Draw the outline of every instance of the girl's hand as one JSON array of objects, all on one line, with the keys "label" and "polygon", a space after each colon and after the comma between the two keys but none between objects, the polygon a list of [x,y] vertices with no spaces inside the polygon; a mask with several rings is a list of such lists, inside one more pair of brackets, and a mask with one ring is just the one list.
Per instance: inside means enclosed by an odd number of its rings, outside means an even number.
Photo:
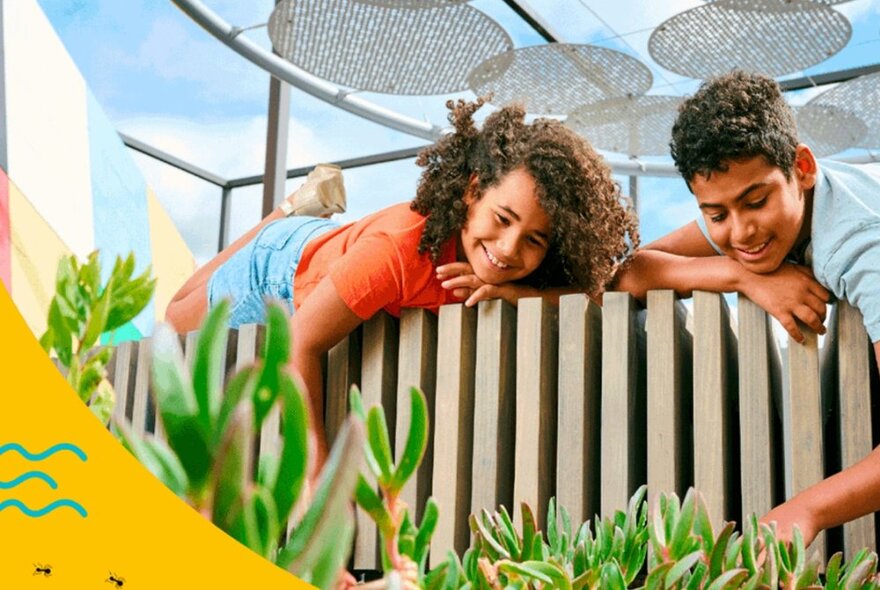
[{"label": "girl's hand", "polygon": [[464,300],[466,307],[472,307],[480,301],[494,299],[502,299],[515,306],[520,297],[541,296],[540,290],[513,283],[491,284],[485,283],[474,274],[471,266],[465,262],[456,262],[437,267],[437,277],[441,282],[442,287],[452,291],[454,296]]},{"label": "girl's hand", "polygon": [[452,291],[455,297],[462,300],[466,300],[471,296],[473,292],[486,284],[475,275],[470,264],[466,262],[454,262],[436,267],[437,279],[441,282],[441,286],[446,289]]},{"label": "girl's hand", "polygon": [[797,322],[801,322],[818,334],[825,334],[825,329],[823,325],[826,313],[826,305],[830,298],[830,294],[822,285],[817,282],[809,268],[784,262],[778,269],[770,273],[761,275],[749,273],[740,290],[754,302],[778,320],[793,339],[800,343],[805,341]]}]

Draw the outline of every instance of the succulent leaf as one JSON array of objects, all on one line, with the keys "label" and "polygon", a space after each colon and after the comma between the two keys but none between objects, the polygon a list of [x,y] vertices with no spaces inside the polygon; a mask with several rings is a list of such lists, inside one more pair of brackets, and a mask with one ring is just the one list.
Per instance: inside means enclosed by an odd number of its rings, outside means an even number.
[{"label": "succulent leaf", "polygon": [[393,460],[388,430],[384,412],[380,407],[372,407],[368,413],[367,420],[367,430],[369,445],[373,455],[376,459],[380,472],[374,473],[383,487],[388,487],[392,479]]},{"label": "succulent leaf", "polygon": [[193,364],[193,376],[192,383],[197,409],[198,420],[203,431],[210,436],[214,436],[213,429],[220,410],[222,397],[221,384],[223,377],[225,355],[228,331],[228,319],[229,303],[225,300],[210,310],[199,332]]},{"label": "succulent leaf", "polygon": [[189,373],[184,364],[178,338],[166,325],[158,325],[153,338],[153,363],[152,367],[153,391],[169,445],[177,455],[187,474],[188,479],[194,488],[200,488],[206,483],[213,457],[207,433],[200,428],[201,424],[197,418],[197,409]]},{"label": "succulent leaf", "polygon": [[295,571],[310,571],[323,553],[323,547],[328,543],[336,543],[333,531],[344,525],[347,506],[357,483],[360,461],[364,440],[363,428],[357,420],[350,418],[343,425],[324,467],[312,502],[287,544],[279,553],[276,562],[279,566]]},{"label": "succulent leaf", "polygon": [[422,460],[427,445],[429,428],[427,401],[424,394],[417,388],[410,388],[411,407],[410,414],[410,423],[405,446],[389,486],[393,490],[400,490],[411,477]]},{"label": "succulent leaf", "polygon": [[277,476],[270,487],[280,519],[286,521],[294,505],[302,490],[308,472],[308,423],[309,413],[304,399],[293,381],[286,375],[282,375],[277,382],[281,397],[283,410],[281,424],[283,445],[280,452]]},{"label": "succulent leaf", "polygon": [[266,334],[263,357],[263,361],[256,393],[254,400],[255,420],[258,428],[262,424],[276,400],[277,395],[280,390],[282,377],[287,377],[286,369],[289,358],[290,344],[290,337],[287,314],[278,304],[268,305],[266,311]]},{"label": "succulent leaf", "polygon": [[[214,488],[213,492],[212,521],[222,529],[232,534],[233,523],[238,519],[240,510],[251,502],[247,497],[252,467],[253,450],[252,407],[248,399],[238,404],[217,451],[213,472]],[[248,521],[246,528],[249,538],[251,525]],[[247,517],[256,519],[256,512]],[[247,545],[253,549],[255,545]]]}]

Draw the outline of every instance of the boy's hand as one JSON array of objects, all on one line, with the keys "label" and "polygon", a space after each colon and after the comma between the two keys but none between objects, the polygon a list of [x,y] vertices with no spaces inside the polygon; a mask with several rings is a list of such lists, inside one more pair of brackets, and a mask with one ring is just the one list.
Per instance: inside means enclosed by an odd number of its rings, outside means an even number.
[{"label": "boy's hand", "polygon": [[797,500],[793,499],[776,507],[759,519],[761,523],[776,522],[777,539],[790,545],[793,539],[793,529],[796,525],[800,530],[803,537],[805,547],[810,545],[820,531],[819,527],[810,511],[801,507]]},{"label": "boy's hand", "polygon": [[830,298],[830,293],[816,281],[808,267],[784,263],[777,270],[766,274],[748,273],[740,291],[778,320],[793,339],[800,343],[805,340],[796,321],[801,322],[820,335],[826,333],[823,324],[826,313],[826,305]]}]

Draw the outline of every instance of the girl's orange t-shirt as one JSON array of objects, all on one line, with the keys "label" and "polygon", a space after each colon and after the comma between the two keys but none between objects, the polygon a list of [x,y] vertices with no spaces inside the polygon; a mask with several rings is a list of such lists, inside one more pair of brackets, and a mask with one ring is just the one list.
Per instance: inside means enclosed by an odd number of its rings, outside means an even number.
[{"label": "girl's orange t-shirt", "polygon": [[[462,301],[441,286],[428,253],[419,254],[418,247],[427,218],[410,209],[409,203],[402,203],[382,210],[357,221],[326,233],[308,243],[304,251],[294,277],[294,304],[297,309],[325,276],[329,275],[342,300],[359,317],[366,320],[382,309],[399,318],[401,308],[427,308],[436,313],[440,305]],[[456,241],[453,236],[444,244],[438,265],[456,261]]]}]

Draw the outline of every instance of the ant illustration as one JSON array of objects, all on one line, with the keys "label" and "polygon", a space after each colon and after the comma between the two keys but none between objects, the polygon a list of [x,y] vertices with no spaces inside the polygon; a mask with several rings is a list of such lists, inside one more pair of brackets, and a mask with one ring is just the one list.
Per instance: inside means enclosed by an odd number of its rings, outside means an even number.
[{"label": "ant illustration", "polygon": [[119,576],[111,571],[110,577],[104,581],[112,584],[118,589],[123,587],[125,583],[125,578]]},{"label": "ant illustration", "polygon": [[32,575],[42,575],[45,577],[50,577],[52,574],[52,566],[49,564],[45,564],[34,563],[34,571]]}]

